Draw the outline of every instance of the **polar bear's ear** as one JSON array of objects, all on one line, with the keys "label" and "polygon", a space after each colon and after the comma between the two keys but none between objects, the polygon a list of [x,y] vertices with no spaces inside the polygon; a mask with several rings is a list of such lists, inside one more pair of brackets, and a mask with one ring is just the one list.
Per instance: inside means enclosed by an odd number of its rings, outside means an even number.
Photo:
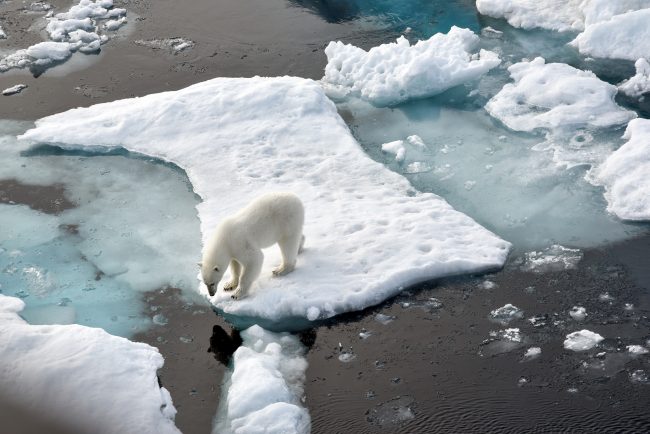
[{"label": "polar bear's ear", "polygon": [[219,270],[219,268],[215,266],[214,269],[214,271],[218,272]]}]

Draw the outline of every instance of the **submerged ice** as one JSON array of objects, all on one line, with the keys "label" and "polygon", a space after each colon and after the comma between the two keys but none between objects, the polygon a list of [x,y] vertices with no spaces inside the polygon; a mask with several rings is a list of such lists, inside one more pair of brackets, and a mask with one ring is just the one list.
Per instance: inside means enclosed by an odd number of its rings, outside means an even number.
[{"label": "submerged ice", "polygon": [[[26,126],[4,121],[0,126],[0,146],[3,183],[9,180],[28,186],[44,186],[59,185],[72,205],[60,212],[47,214],[24,204],[0,204],[0,287],[3,294],[21,296],[27,305],[21,315],[34,324],[66,324],[75,323],[103,328],[111,333],[126,337],[151,325],[150,314],[143,311],[142,293],[171,286],[189,290],[196,286],[195,256],[200,247],[200,235],[194,207],[196,200],[183,174],[173,168],[139,158],[128,158],[118,155],[94,157],[89,154],[62,154],[47,148],[26,152],[26,147],[16,142],[15,134],[23,132]],[[176,199],[169,201],[169,194]]]}]

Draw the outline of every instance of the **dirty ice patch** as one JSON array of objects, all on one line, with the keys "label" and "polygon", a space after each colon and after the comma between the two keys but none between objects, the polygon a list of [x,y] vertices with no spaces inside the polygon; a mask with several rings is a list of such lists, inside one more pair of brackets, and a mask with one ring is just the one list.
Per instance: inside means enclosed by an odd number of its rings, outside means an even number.
[{"label": "dirty ice patch", "polygon": [[228,385],[226,394],[220,401],[220,406],[214,421],[213,434],[275,433],[306,434],[310,432],[310,419],[307,409],[303,406],[305,373],[308,364],[304,356],[306,351],[298,338],[287,333],[272,333],[256,325],[240,333],[244,344],[233,354],[233,369],[224,382]]},{"label": "dirty ice patch", "polygon": [[463,83],[477,78],[498,65],[500,60],[497,54],[491,51],[481,50],[476,54],[479,37],[470,30],[452,27],[447,34],[437,33],[427,40],[421,40],[413,45],[403,36],[393,43],[383,44],[366,51],[351,44],[345,44],[339,41],[330,43],[325,49],[328,60],[322,82],[329,95],[333,97],[358,96],[378,106],[395,105],[412,98],[421,98],[431,96]]},{"label": "dirty ice patch", "polygon": [[620,107],[613,101],[617,91],[616,87],[600,80],[591,71],[583,71],[561,63],[546,63],[544,58],[538,57],[531,61],[525,61],[512,65],[508,69],[514,82],[505,85],[485,106],[487,112],[513,130],[530,132],[538,128],[551,130],[566,127],[592,127],[600,128],[624,124],[637,115]]},{"label": "dirty ice patch", "polygon": [[647,8],[617,15],[606,21],[599,22],[589,26],[571,42],[572,46],[576,47],[582,54],[600,58],[626,59],[633,61],[643,57],[650,58],[650,3]]},{"label": "dirty ice patch", "polygon": [[628,125],[623,136],[628,141],[605,160],[603,164],[592,171],[588,179],[598,185],[602,185],[606,188],[605,196],[608,202],[608,210],[620,218],[626,220],[650,220],[650,179],[648,175],[650,171],[650,119],[634,119]]},{"label": "dirty ice patch", "polygon": [[568,334],[564,342],[564,348],[569,350],[576,351],[585,351],[593,348],[605,338],[598,334],[585,329],[585,330],[578,331]]},{"label": "dirty ice patch", "polygon": [[640,97],[646,93],[650,93],[650,62],[644,58],[639,58],[635,63],[636,74],[634,76],[618,85],[618,89],[625,94],[631,97]]},{"label": "dirty ice patch", "polygon": [[175,410],[169,392],[158,385],[157,370],[163,366],[163,359],[156,348],[111,335],[100,329],[74,325],[29,325],[18,315],[24,307],[23,301],[0,294],[0,392],[35,414],[43,414],[76,432],[117,433],[133,432],[152,433],[180,433],[174,423]]},{"label": "dirty ice patch", "polygon": [[77,109],[42,119],[20,138],[41,142],[56,143],[64,147],[103,150],[120,147],[173,162],[186,171],[196,191],[203,199],[198,209],[204,243],[219,222],[264,192],[282,190],[295,192],[305,204],[305,251],[299,258],[296,271],[280,278],[271,278],[271,269],[281,262],[278,248],[266,249],[263,272],[246,299],[234,301],[221,288],[212,300],[216,307],[229,314],[266,318],[275,321],[289,317],[324,318],[374,305],[396,294],[405,286],[441,276],[474,272],[502,266],[507,256],[510,245],[454,209],[438,196],[414,191],[406,179],[369,158],[357,143],[318,83],[293,77],[257,78],[246,79],[217,78],[180,90]]}]

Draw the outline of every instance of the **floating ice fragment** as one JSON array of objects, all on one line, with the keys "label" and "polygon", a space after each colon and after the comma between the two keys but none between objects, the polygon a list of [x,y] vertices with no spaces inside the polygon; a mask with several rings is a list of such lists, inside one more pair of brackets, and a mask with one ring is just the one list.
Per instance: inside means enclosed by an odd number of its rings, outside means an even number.
[{"label": "floating ice fragment", "polygon": [[495,321],[503,324],[507,324],[513,320],[523,318],[523,311],[512,304],[508,303],[502,307],[492,310],[490,314],[490,318]]},{"label": "floating ice fragment", "polygon": [[410,174],[414,174],[427,172],[432,170],[432,167],[426,162],[417,161],[415,162],[409,163],[404,170],[404,173]]},{"label": "floating ice fragment", "polygon": [[509,328],[505,329],[496,331],[490,331],[490,336],[497,339],[517,343],[522,343],[522,337],[519,328]]},{"label": "floating ice fragment", "polygon": [[364,340],[372,336],[372,332],[365,329],[362,329],[360,333],[359,334],[360,339],[364,339]]},{"label": "floating ice fragment", "polygon": [[534,359],[540,356],[541,354],[541,348],[539,347],[530,347],[524,354],[523,358],[525,362],[526,361]]},{"label": "floating ice fragment", "polygon": [[420,136],[416,135],[409,135],[406,140],[409,144],[421,150],[426,150],[427,148],[426,144],[424,142]]},{"label": "floating ice fragment", "polygon": [[37,2],[32,2],[29,7],[29,10],[35,12],[46,12],[52,9],[52,6],[48,3],[40,1],[35,1]]},{"label": "floating ice fragment", "polygon": [[478,285],[482,289],[489,290],[493,289],[497,287],[497,284],[494,282],[486,279]]},{"label": "floating ice fragment", "polygon": [[325,50],[328,60],[322,81],[328,93],[337,97],[348,95],[358,96],[378,105],[394,105],[412,98],[421,98],[437,94],[462,83],[477,78],[499,64],[500,60],[497,54],[484,50],[475,55],[470,54],[479,43],[479,37],[469,30],[453,26],[447,34],[437,33],[427,40],[422,40],[413,45],[402,35],[395,43],[385,44],[372,48],[367,52],[360,48],[340,42],[331,42]]},{"label": "floating ice fragment", "polygon": [[126,24],[127,20],[125,16],[119,18],[118,19],[110,20],[104,23],[104,28],[109,31],[115,31],[125,24]]},{"label": "floating ice fragment", "polygon": [[379,404],[368,412],[367,420],[373,424],[384,427],[388,427],[401,424],[415,418],[415,414],[411,408],[414,402],[414,399],[408,396],[400,396],[389,401]]},{"label": "floating ice fragment", "polygon": [[579,321],[583,321],[587,315],[586,313],[586,309],[583,307],[574,306],[569,312],[569,314],[574,320]]},{"label": "floating ice fragment", "polygon": [[464,185],[465,190],[469,191],[473,189],[476,184],[476,181],[469,180],[465,182]]},{"label": "floating ice fragment", "polygon": [[604,302],[610,302],[614,300],[614,297],[612,296],[607,292],[600,294],[598,298],[599,298],[599,301]]},{"label": "floating ice fragment", "polygon": [[630,303],[625,303],[624,306],[624,310],[629,311],[634,310],[634,305]]},{"label": "floating ice fragment", "polygon": [[193,47],[195,45],[194,41],[189,40],[184,38],[177,37],[175,38],[158,39],[142,40],[135,40],[134,44],[150,48],[156,50],[167,50],[175,54],[177,53]]},{"label": "floating ice fragment", "polygon": [[193,338],[190,336],[180,336],[179,339],[181,342],[187,344],[193,342]]},{"label": "floating ice fragment", "polygon": [[338,355],[339,362],[340,361],[344,363],[348,363],[355,359],[357,355],[353,353],[348,351],[345,351]]},{"label": "floating ice fragment", "polygon": [[395,316],[391,316],[380,313],[379,313],[375,315],[375,320],[379,322],[384,325],[386,325],[396,319],[396,317]]},{"label": "floating ice fragment", "polygon": [[381,147],[382,151],[388,153],[395,155],[395,161],[400,162],[404,161],[405,157],[406,151],[403,140],[394,141],[382,144]]},{"label": "floating ice fragment", "polygon": [[0,27],[0,39],[6,39],[7,37],[7,36],[4,30],[3,30],[1,26]]},{"label": "floating ice fragment", "polygon": [[569,350],[576,351],[585,351],[593,348],[604,339],[601,335],[595,333],[588,330],[580,330],[567,335],[564,344],[564,348]]},{"label": "floating ice fragment", "polygon": [[628,352],[635,355],[639,355],[648,354],[649,350],[643,346],[641,345],[628,345],[626,348]]},{"label": "floating ice fragment", "polygon": [[637,369],[630,373],[630,381],[633,383],[645,384],[649,383],[649,379],[647,374],[644,370],[640,369]]},{"label": "floating ice fragment", "polygon": [[163,314],[157,314],[153,316],[152,320],[154,324],[162,326],[167,325],[169,321]]},{"label": "floating ice fragment", "polygon": [[537,273],[542,273],[552,271],[561,271],[575,268],[582,258],[583,254],[581,250],[568,248],[558,245],[553,245],[546,249],[541,251],[534,251],[525,253],[523,265],[520,267],[525,271],[531,271]]}]

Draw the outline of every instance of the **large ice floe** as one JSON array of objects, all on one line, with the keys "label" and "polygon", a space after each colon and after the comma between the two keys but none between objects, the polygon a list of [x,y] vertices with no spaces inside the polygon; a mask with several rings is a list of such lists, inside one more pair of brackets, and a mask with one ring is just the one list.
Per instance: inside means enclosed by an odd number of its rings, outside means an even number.
[{"label": "large ice floe", "polygon": [[331,42],[325,49],[328,60],[322,81],[329,95],[338,98],[349,95],[359,96],[377,105],[394,105],[409,99],[426,97],[437,94],[460,84],[477,78],[499,64],[500,60],[496,53],[484,49],[473,55],[480,38],[470,30],[452,27],[447,34],[437,33],[427,40],[421,40],[412,45],[405,37],[398,38],[396,42],[374,47],[367,51],[353,45],[340,42]]},{"label": "large ice floe", "polygon": [[237,211],[260,193],[275,190],[289,190],[299,195],[306,206],[306,247],[294,272],[280,278],[271,278],[271,269],[280,262],[279,249],[268,248],[262,273],[246,299],[234,301],[221,288],[212,300],[219,309],[230,314],[263,318],[274,321],[294,317],[315,320],[376,304],[398,293],[404,286],[428,279],[501,267],[506,259],[510,245],[454,209],[437,195],[413,191],[407,180],[368,158],[355,140],[318,83],[300,78],[256,78],[249,79],[215,79],[180,90],[77,109],[42,119],[20,138],[72,148],[94,149],[99,152],[120,147],[175,163],[186,171],[195,191],[204,199],[198,208],[204,242],[221,219]]},{"label": "large ice floe", "polygon": [[303,407],[305,375],[307,364],[304,354],[306,350],[297,338],[287,333],[272,333],[255,325],[242,332],[243,344],[233,355],[233,371],[228,373],[224,382],[227,386],[220,402],[213,428],[213,434],[279,433],[306,434],[310,432],[310,418],[307,410]]},{"label": "large ice floe", "polygon": [[650,220],[650,163],[650,119],[634,119],[628,125],[623,137],[629,141],[609,156],[602,165],[593,170],[589,177],[592,182],[605,186],[606,190],[605,196],[608,201],[608,210],[622,219],[629,220]]},{"label": "large ice floe", "polygon": [[74,325],[29,325],[19,315],[25,303],[17,298],[0,295],[0,357],[2,361],[0,372],[0,393],[5,400],[9,400],[33,414],[51,419],[74,432],[113,433],[180,433],[174,423],[175,409],[167,390],[159,386],[156,373],[163,364],[163,359],[158,350],[146,344],[133,342],[123,338],[110,335],[101,329]]},{"label": "large ice floe", "polygon": [[25,49],[19,50],[0,59],[0,72],[5,72],[11,69],[20,68],[30,68],[36,73],[66,60],[75,52],[94,53],[99,51],[101,45],[109,40],[109,36],[101,31],[101,22],[105,23],[104,28],[109,31],[116,30],[126,22],[126,10],[122,8],[115,8],[112,0],[80,0],[79,4],[74,5],[66,12],[59,13],[49,18],[45,29],[51,41],[40,42]]}]

